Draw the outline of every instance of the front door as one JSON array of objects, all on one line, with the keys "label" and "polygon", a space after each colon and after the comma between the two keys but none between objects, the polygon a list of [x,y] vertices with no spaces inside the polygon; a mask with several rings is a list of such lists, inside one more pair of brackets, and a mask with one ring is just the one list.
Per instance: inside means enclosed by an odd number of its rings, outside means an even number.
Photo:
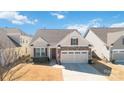
[{"label": "front door", "polygon": [[51,57],[52,59],[56,59],[56,48],[51,48]]}]

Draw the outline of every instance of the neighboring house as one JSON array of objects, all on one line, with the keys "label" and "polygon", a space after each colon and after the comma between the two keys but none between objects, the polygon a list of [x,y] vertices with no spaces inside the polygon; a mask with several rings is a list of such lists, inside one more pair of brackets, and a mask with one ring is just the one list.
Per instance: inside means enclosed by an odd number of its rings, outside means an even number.
[{"label": "neighboring house", "polygon": [[91,28],[86,32],[85,37],[89,42],[90,43],[93,45],[93,49],[96,54],[99,58],[108,60],[109,61],[114,61],[112,60],[119,61],[124,61],[124,28],[119,28],[120,27],[116,28]]},{"label": "neighboring house", "polygon": [[30,41],[26,42],[27,43],[27,47],[23,47],[23,45],[21,45],[20,40],[21,42],[20,37],[21,37],[25,35],[26,35],[25,33],[20,30],[16,28],[0,28],[0,64],[1,62],[3,66],[5,63],[8,63],[4,61],[10,61],[10,60],[12,61],[16,59],[16,57],[22,56],[23,55],[27,55],[29,54],[28,49],[28,45]]},{"label": "neighboring house", "polygon": [[20,47],[20,45],[14,40],[9,36],[8,37],[7,33],[4,28],[0,28],[0,47],[3,49],[9,48]]},{"label": "neighboring house", "polygon": [[[11,38],[6,35],[6,32],[3,31],[3,28],[0,28],[0,61],[2,64],[3,65],[4,64],[6,59],[7,59],[7,57],[9,56],[5,55],[5,50],[10,48],[14,48],[19,47],[21,46],[16,43],[11,40],[13,39],[9,39]],[[8,53],[8,55],[9,55],[9,54]]]},{"label": "neighboring house", "polygon": [[19,29],[17,28],[3,28],[4,30],[7,34],[9,36],[15,41],[22,46],[28,46],[31,41],[32,37],[28,35]]},{"label": "neighboring house", "polygon": [[41,58],[46,56],[50,58],[49,59],[53,60],[54,59],[62,63],[87,63],[89,58],[89,54],[90,54],[89,52],[90,50],[88,46],[89,45],[88,41],[84,39],[78,31],[74,29],[41,29],[39,30],[38,30],[32,40],[30,46],[31,44],[31,49],[32,49],[31,53],[32,57],[37,58]]},{"label": "neighboring house", "polygon": [[31,42],[32,38],[31,36],[23,35],[21,35],[20,38],[20,45],[22,46],[26,46],[24,47],[29,46],[30,42]]}]

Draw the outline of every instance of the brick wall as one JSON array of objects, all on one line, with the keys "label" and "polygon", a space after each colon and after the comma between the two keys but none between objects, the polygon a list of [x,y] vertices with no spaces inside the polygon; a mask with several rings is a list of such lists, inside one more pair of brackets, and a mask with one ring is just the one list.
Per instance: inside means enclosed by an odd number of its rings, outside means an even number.
[{"label": "brick wall", "polygon": [[90,48],[86,47],[61,47],[61,50],[90,50]]}]

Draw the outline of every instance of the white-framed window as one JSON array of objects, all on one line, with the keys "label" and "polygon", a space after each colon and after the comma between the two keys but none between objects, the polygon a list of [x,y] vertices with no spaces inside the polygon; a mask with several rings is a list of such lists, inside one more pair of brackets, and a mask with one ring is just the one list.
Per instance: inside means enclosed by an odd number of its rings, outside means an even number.
[{"label": "white-framed window", "polygon": [[35,57],[40,57],[41,53],[40,55],[40,48],[35,48]]},{"label": "white-framed window", "polygon": [[124,53],[124,51],[119,51],[119,53]]},{"label": "white-framed window", "polygon": [[75,52],[75,54],[80,54],[80,52]]},{"label": "white-framed window", "polygon": [[72,37],[71,40],[71,45],[78,45],[78,38],[76,37]]},{"label": "white-framed window", "polygon": [[74,52],[69,52],[69,54],[74,54]]},{"label": "white-framed window", "polygon": [[114,54],[118,53],[118,51],[112,51],[113,55]]},{"label": "white-framed window", "polygon": [[88,52],[81,52],[82,54],[86,54]]},{"label": "white-framed window", "polygon": [[46,48],[34,48],[34,53],[35,57],[42,57],[46,56],[45,49]]},{"label": "white-framed window", "polygon": [[67,54],[67,52],[62,52],[62,54]]}]

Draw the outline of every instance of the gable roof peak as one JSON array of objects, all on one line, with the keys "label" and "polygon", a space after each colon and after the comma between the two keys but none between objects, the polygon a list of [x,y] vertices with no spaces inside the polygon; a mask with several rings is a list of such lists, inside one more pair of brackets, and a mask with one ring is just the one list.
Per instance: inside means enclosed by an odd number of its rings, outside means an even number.
[{"label": "gable roof peak", "polygon": [[92,28],[88,29],[90,30],[96,34],[103,42],[107,44],[108,43],[108,39],[109,39],[110,39],[110,35],[109,38],[108,38],[108,34],[119,32],[123,32],[124,31],[124,27],[108,27],[102,28],[104,27],[100,27],[98,28]]},{"label": "gable roof peak", "polygon": [[40,37],[47,41],[48,41],[48,43],[52,44],[50,45],[55,45],[56,44],[60,41],[66,36],[71,33],[78,30],[73,29],[39,29],[36,33],[32,40],[32,42],[36,40],[36,39]]}]

